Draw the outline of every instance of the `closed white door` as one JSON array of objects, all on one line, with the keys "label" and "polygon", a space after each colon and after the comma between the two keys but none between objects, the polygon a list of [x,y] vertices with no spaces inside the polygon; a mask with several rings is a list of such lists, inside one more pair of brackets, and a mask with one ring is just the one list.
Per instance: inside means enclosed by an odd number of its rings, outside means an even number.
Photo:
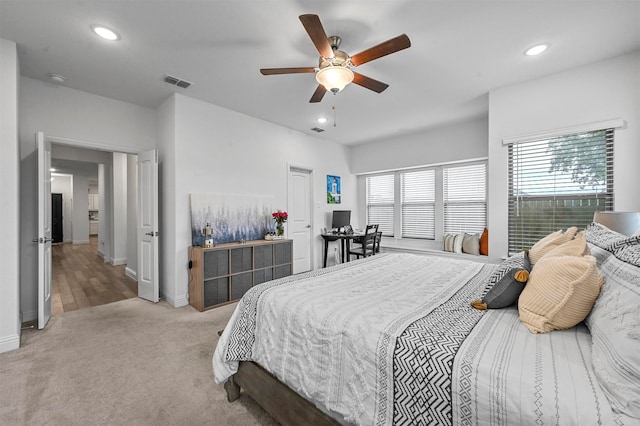
[{"label": "closed white door", "polygon": [[312,206],[311,186],[312,178],[312,171],[293,167],[290,167],[289,174],[289,209],[290,237],[293,241],[293,273],[299,273],[311,270]]},{"label": "closed white door", "polygon": [[159,302],[159,296],[158,233],[158,171],[157,150],[152,150],[138,154],[138,221],[137,225],[138,231],[137,239],[138,249],[138,296],[153,302]]},{"label": "closed white door", "polygon": [[36,134],[36,139],[38,159],[38,235],[33,241],[38,244],[38,328],[43,329],[47,323],[51,316],[52,308],[52,299],[51,280],[52,274],[51,265],[52,261],[51,244],[52,240],[51,213],[51,143],[45,140],[45,136],[41,131]]}]

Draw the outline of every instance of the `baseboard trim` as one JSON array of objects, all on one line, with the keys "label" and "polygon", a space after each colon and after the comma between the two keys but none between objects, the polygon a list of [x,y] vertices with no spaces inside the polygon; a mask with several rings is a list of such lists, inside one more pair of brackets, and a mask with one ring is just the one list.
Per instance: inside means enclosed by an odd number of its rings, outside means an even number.
[{"label": "baseboard trim", "polygon": [[119,265],[126,264],[127,262],[127,258],[113,258],[112,261],[112,265]]},{"label": "baseboard trim", "polygon": [[133,270],[128,267],[126,267],[125,270],[125,275],[135,281],[137,281],[137,272]]},{"label": "baseboard trim", "polygon": [[14,350],[19,349],[20,345],[20,333],[15,334],[0,338],[0,353],[6,352]]},{"label": "baseboard trim", "polygon": [[165,295],[165,299],[172,307],[177,308],[188,305],[188,298],[185,296],[187,295],[183,295],[178,298],[173,298]]},{"label": "baseboard trim", "polygon": [[31,321],[36,320],[38,319],[38,315],[37,311],[26,311],[22,312],[22,317],[21,324],[27,322]]},{"label": "baseboard trim", "polygon": [[88,240],[73,240],[73,244],[90,244],[90,241]]}]

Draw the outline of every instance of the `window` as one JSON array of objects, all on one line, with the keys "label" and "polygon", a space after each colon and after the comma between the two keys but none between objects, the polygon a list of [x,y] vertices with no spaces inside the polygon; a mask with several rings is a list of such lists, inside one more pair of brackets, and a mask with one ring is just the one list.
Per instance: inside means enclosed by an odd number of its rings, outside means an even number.
[{"label": "window", "polygon": [[482,233],[486,225],[486,163],[443,168],[444,233]]},{"label": "window", "polygon": [[388,174],[386,175],[371,176],[366,178],[366,194],[367,212],[367,223],[378,224],[379,226],[378,230],[387,236],[394,236],[394,208],[395,178],[394,174]]},{"label": "window", "polygon": [[403,238],[418,238],[435,239],[435,169],[428,169],[419,171],[405,172],[400,174],[401,178],[401,226]]},{"label": "window", "polygon": [[386,235],[406,239],[421,239],[441,241],[444,232],[457,233],[465,232],[474,233],[481,233],[486,225],[486,161],[472,161],[453,165],[425,167],[420,169],[402,170],[366,177],[366,199],[367,223],[380,225],[379,229]]},{"label": "window", "polygon": [[572,226],[585,227],[591,222],[595,211],[613,210],[613,145],[614,129],[607,129],[519,143],[509,144],[509,225],[509,252],[513,253],[532,246],[536,241],[552,232]]}]

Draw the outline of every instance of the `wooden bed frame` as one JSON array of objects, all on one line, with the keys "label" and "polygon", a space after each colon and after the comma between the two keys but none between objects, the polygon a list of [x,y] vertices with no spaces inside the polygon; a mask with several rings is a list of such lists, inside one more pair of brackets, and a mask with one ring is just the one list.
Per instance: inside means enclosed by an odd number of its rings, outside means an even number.
[{"label": "wooden bed frame", "polygon": [[302,397],[256,363],[248,361],[240,361],[238,370],[224,385],[227,395],[228,401],[232,402],[239,398],[241,388],[268,413],[283,425],[340,425],[337,421],[316,407],[306,399]]}]

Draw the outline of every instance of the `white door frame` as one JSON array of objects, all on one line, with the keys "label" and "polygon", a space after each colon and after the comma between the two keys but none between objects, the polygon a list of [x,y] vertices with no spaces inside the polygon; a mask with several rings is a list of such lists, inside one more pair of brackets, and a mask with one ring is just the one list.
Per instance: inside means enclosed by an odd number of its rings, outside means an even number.
[{"label": "white door frame", "polygon": [[[311,270],[315,269],[314,244],[314,231],[313,233],[315,212],[314,205],[314,171],[312,167],[291,163],[287,163],[287,201],[288,211],[290,211],[293,205],[292,194],[293,195],[291,177],[291,172],[297,170],[303,171],[309,174],[309,184],[308,188],[309,194],[309,224],[310,228],[308,245],[309,243],[309,252],[310,266]],[[293,273],[297,273],[299,271],[292,271]]]},{"label": "white door frame", "polygon": [[38,163],[38,234],[34,240],[38,245],[38,328],[43,330],[51,316],[52,308],[52,290],[51,286],[52,272],[51,268],[52,262],[51,246],[52,248],[51,209],[51,143],[45,137],[44,132],[37,132],[35,136],[36,140]]},{"label": "white door frame", "polygon": [[[93,142],[85,140],[81,140],[62,137],[49,135],[45,135],[48,142],[52,143],[80,148],[111,152],[117,152],[138,155],[145,151],[142,149],[134,148],[127,146],[123,146],[112,144],[106,144],[97,142]],[[156,280],[159,280],[159,274],[156,274]],[[156,258],[156,268],[158,263]],[[50,201],[50,194],[49,196],[49,203]],[[138,281],[139,279],[139,272],[138,274]]]}]

